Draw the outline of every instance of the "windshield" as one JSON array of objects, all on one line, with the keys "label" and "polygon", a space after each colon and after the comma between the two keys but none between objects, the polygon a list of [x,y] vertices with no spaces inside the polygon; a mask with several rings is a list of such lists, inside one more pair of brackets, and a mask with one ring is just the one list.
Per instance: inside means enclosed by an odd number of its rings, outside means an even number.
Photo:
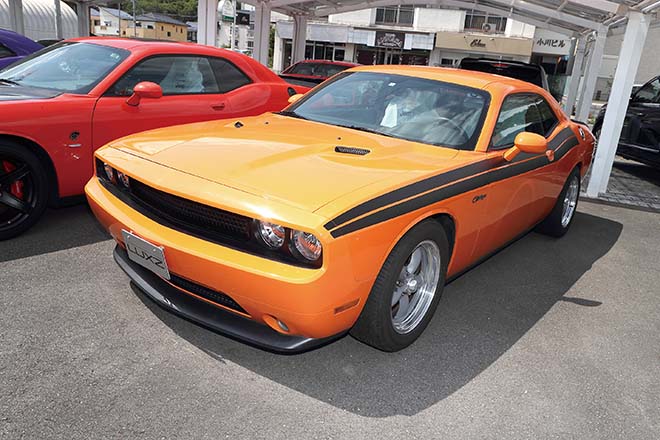
[{"label": "windshield", "polygon": [[129,55],[129,51],[100,45],[84,43],[62,43],[53,46],[6,69],[0,71],[0,79],[23,86],[51,89],[64,92],[84,94],[88,92]]},{"label": "windshield", "polygon": [[484,91],[445,82],[401,75],[370,72],[350,72],[344,73],[309,93],[287,110],[283,114],[310,120],[428,144],[464,149],[474,149],[489,102],[489,95]]}]

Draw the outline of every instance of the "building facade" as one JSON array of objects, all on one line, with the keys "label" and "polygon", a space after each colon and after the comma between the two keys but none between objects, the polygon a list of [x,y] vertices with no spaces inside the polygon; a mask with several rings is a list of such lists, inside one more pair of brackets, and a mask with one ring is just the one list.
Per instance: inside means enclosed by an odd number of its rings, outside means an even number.
[{"label": "building facade", "polygon": [[163,14],[155,13],[149,13],[138,15],[134,19],[132,15],[125,11],[120,11],[116,9],[100,7],[98,10],[91,9],[90,14],[92,34],[99,36],[115,36],[140,38],[175,41],[187,41],[188,25],[185,23]]},{"label": "building facade", "polygon": [[[471,11],[405,6],[394,6],[330,15],[327,22],[308,22],[306,58],[328,59],[366,64],[415,64],[437,66],[456,66],[462,58],[469,56],[482,56],[507,60],[530,61],[535,54],[567,56],[572,42],[567,36],[559,36],[563,50],[559,51],[548,42],[548,48],[542,43],[551,36],[541,35],[541,44],[537,44],[537,29],[533,26],[504,17]],[[293,21],[279,20],[276,24],[274,70],[280,71],[290,65]],[[548,60],[552,64],[557,64],[557,60]]]}]

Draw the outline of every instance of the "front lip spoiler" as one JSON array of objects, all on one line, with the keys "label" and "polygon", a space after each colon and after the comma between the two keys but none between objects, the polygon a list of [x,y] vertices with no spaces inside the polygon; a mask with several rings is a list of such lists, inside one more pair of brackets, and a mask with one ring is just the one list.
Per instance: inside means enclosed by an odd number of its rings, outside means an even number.
[{"label": "front lip spoiler", "polygon": [[155,274],[130,260],[126,251],[117,244],[114,251],[114,259],[120,267],[139,288],[143,292],[158,305],[167,310],[210,329],[232,338],[259,348],[278,353],[287,354],[301,353],[326,344],[343,336],[344,332],[330,337],[317,339],[286,335],[276,332],[267,326],[208,304],[174,287]]}]

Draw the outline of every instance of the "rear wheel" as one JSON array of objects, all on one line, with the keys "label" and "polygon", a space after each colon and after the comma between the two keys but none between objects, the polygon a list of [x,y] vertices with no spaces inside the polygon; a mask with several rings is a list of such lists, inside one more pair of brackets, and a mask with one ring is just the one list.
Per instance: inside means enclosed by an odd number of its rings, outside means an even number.
[{"label": "rear wheel", "polygon": [[7,141],[3,141],[0,145],[0,240],[5,240],[17,236],[32,226],[44,212],[48,201],[47,174],[39,159],[22,145]]},{"label": "rear wheel", "polygon": [[398,351],[409,345],[419,337],[430,321],[437,307],[445,282],[449,248],[447,237],[443,226],[432,220],[426,220],[413,228],[399,241],[386,260],[373,286],[366,304],[357,322],[351,331],[351,335],[362,342],[385,351]]},{"label": "rear wheel", "polygon": [[553,209],[547,218],[536,227],[537,231],[541,233],[555,237],[561,237],[567,232],[573,220],[577,207],[580,190],[580,176],[579,169],[575,168],[569,176],[559,196]]}]

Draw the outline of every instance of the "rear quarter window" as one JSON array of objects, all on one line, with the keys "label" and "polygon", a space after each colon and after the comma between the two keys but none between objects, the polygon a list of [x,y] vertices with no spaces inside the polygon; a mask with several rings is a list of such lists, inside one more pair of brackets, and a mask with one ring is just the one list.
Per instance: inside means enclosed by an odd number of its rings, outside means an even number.
[{"label": "rear quarter window", "polygon": [[16,56],[16,54],[11,50],[9,48],[2,44],[0,44],[0,59],[2,58],[6,58]]}]

